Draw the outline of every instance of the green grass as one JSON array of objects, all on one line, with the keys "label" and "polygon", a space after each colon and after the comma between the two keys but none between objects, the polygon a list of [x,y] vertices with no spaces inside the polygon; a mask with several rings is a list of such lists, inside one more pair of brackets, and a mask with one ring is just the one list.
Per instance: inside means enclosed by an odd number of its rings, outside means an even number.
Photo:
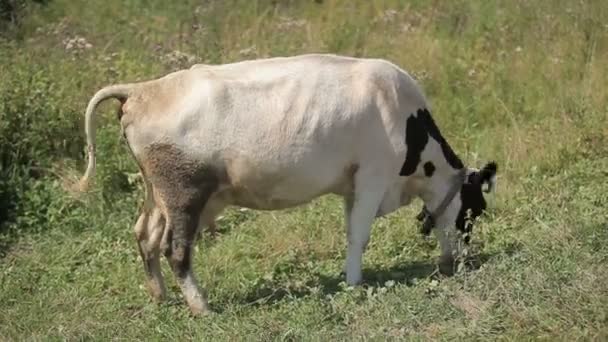
[{"label": "green grass", "polygon": [[[253,0],[164,2],[131,0],[95,2],[55,0],[45,5],[30,5],[22,14],[19,26],[2,24],[0,51],[0,340],[348,340],[359,339],[384,340],[608,340],[608,91],[608,3],[601,1],[364,1],[326,0],[322,2]],[[120,136],[114,105],[104,105],[98,132],[98,172],[93,194],[79,198],[69,191],[69,184],[84,171],[83,111],[94,91],[110,83],[150,79],[196,62],[219,63],[266,56],[290,55],[307,52],[328,52],[390,59],[417,77],[433,105],[433,115],[450,144],[469,165],[478,166],[491,158],[499,162],[499,185],[488,212],[474,228],[473,250],[482,267],[466,270],[449,279],[434,276],[437,241],[420,237],[414,217],[420,202],[376,221],[364,263],[365,286],[348,289],[340,272],[345,258],[345,237],[340,199],[329,196],[299,208],[277,212],[228,210],[219,222],[220,236],[199,243],[194,269],[208,290],[215,316],[192,319],[164,262],[170,297],[166,304],[153,304],[143,288],[144,276],[132,229],[143,194],[136,168]]]}]

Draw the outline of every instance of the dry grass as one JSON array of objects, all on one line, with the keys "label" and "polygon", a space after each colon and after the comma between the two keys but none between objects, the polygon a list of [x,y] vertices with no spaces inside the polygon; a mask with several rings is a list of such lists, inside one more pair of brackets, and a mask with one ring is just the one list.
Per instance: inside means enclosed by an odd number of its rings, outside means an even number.
[{"label": "dry grass", "polygon": [[[411,340],[608,340],[607,218],[608,120],[608,63],[607,5],[600,1],[382,1],[273,1],[269,0],[189,1],[179,3],[126,1],[87,2],[55,0],[30,12],[20,27],[0,42],[0,65],[5,66],[0,84],[0,277],[0,340],[92,339],[166,340]],[[154,305],[143,289],[143,274],[131,231],[143,192],[134,164],[120,137],[113,104],[102,106],[98,135],[98,172],[91,193],[75,200],[68,190],[84,168],[82,114],[91,94],[106,84],[150,79],[196,62],[220,63],[260,57],[290,55],[309,52],[327,52],[389,59],[415,75],[433,105],[433,115],[450,144],[469,165],[478,166],[492,158],[500,164],[498,187],[487,215],[476,225],[471,250],[477,265],[450,278],[435,277],[436,241],[419,237],[415,215],[418,203],[376,221],[365,257],[364,287],[346,288],[341,274],[345,245],[341,201],[331,196],[297,209],[279,212],[228,211],[218,223],[219,236],[200,243],[195,263],[200,279],[209,289],[211,304],[220,314],[199,321],[190,318],[164,263],[171,297],[167,305]]]}]

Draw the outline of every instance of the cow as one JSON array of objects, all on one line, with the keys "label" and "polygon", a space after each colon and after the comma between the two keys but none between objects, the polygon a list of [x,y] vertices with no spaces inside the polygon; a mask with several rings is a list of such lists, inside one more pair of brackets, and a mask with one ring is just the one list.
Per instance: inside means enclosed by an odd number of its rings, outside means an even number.
[{"label": "cow", "polygon": [[299,206],[323,195],[334,194],[342,197],[347,235],[346,284],[356,285],[362,282],[362,260],[374,219],[389,214],[419,198],[425,203],[419,219],[425,220],[425,230],[434,232],[440,244],[439,268],[448,274],[464,233],[470,233],[472,221],[487,208],[483,192],[493,188],[496,180],[497,163],[490,162],[480,169],[466,167],[444,138],[431,116],[428,103],[421,89],[408,73],[387,60],[324,54],[307,54],[297,56],[268,58],[221,65],[201,65],[173,72],[157,79],[135,83],[110,85],[98,91],[90,100],[85,113],[88,165],[80,183],[81,190],[86,191],[95,170],[95,109],[104,100],[114,98],[121,102],[118,114],[123,135],[144,179],[146,196],[134,229],[145,272],[148,291],[155,301],[162,301],[166,293],[160,266],[160,254],[166,257],[193,315],[209,313],[206,292],[198,284],[192,269],[192,249],[200,227],[213,226],[214,219],[228,205],[260,210],[277,210]]}]

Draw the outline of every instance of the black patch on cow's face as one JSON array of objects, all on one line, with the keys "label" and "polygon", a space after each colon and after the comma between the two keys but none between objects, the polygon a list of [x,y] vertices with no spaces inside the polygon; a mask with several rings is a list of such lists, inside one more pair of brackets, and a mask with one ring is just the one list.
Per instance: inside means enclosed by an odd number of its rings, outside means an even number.
[{"label": "black patch on cow's face", "polygon": [[425,176],[430,177],[434,174],[436,168],[432,162],[428,161],[423,165]]},{"label": "black patch on cow's face", "polygon": [[[440,145],[445,158],[449,165],[456,169],[460,169],[464,167],[463,163],[456,155],[441,134],[438,128],[432,118],[428,110],[426,108],[417,110],[416,115],[410,115],[406,122],[406,142],[407,148],[406,159],[399,174],[402,176],[408,176],[414,173],[420,161],[422,152],[428,142],[429,136],[436,140]],[[427,174],[425,165],[425,174]]]},{"label": "black patch on cow's face", "polygon": [[[469,233],[471,232],[474,219],[481,215],[486,208],[486,202],[482,193],[481,185],[477,184],[471,184],[467,183],[462,186],[460,194],[462,205],[456,220],[456,227],[463,233]],[[469,236],[465,236],[465,242],[469,243]]]},{"label": "black patch on cow's face", "polygon": [[[485,184],[491,185],[491,180],[496,174],[497,170],[497,166],[495,162],[490,162],[478,172],[474,172],[468,175],[466,182],[462,186],[460,194],[462,205],[456,220],[456,227],[463,233],[471,233],[474,220],[483,213],[486,208],[486,202],[483,195],[482,186]],[[467,244],[470,238],[469,234],[464,239]]]}]

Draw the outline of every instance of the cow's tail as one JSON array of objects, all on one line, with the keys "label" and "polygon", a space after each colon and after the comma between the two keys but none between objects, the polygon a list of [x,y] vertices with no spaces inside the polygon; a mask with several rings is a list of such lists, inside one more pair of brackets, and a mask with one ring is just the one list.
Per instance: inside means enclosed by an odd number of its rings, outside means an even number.
[{"label": "cow's tail", "polygon": [[87,141],[88,163],[85,173],[79,182],[79,190],[83,192],[88,190],[90,179],[94,178],[96,164],[95,155],[96,130],[94,116],[97,106],[106,99],[115,98],[119,100],[124,104],[134,86],[133,84],[120,84],[105,87],[97,92],[88,103],[85,115],[85,132]]}]

